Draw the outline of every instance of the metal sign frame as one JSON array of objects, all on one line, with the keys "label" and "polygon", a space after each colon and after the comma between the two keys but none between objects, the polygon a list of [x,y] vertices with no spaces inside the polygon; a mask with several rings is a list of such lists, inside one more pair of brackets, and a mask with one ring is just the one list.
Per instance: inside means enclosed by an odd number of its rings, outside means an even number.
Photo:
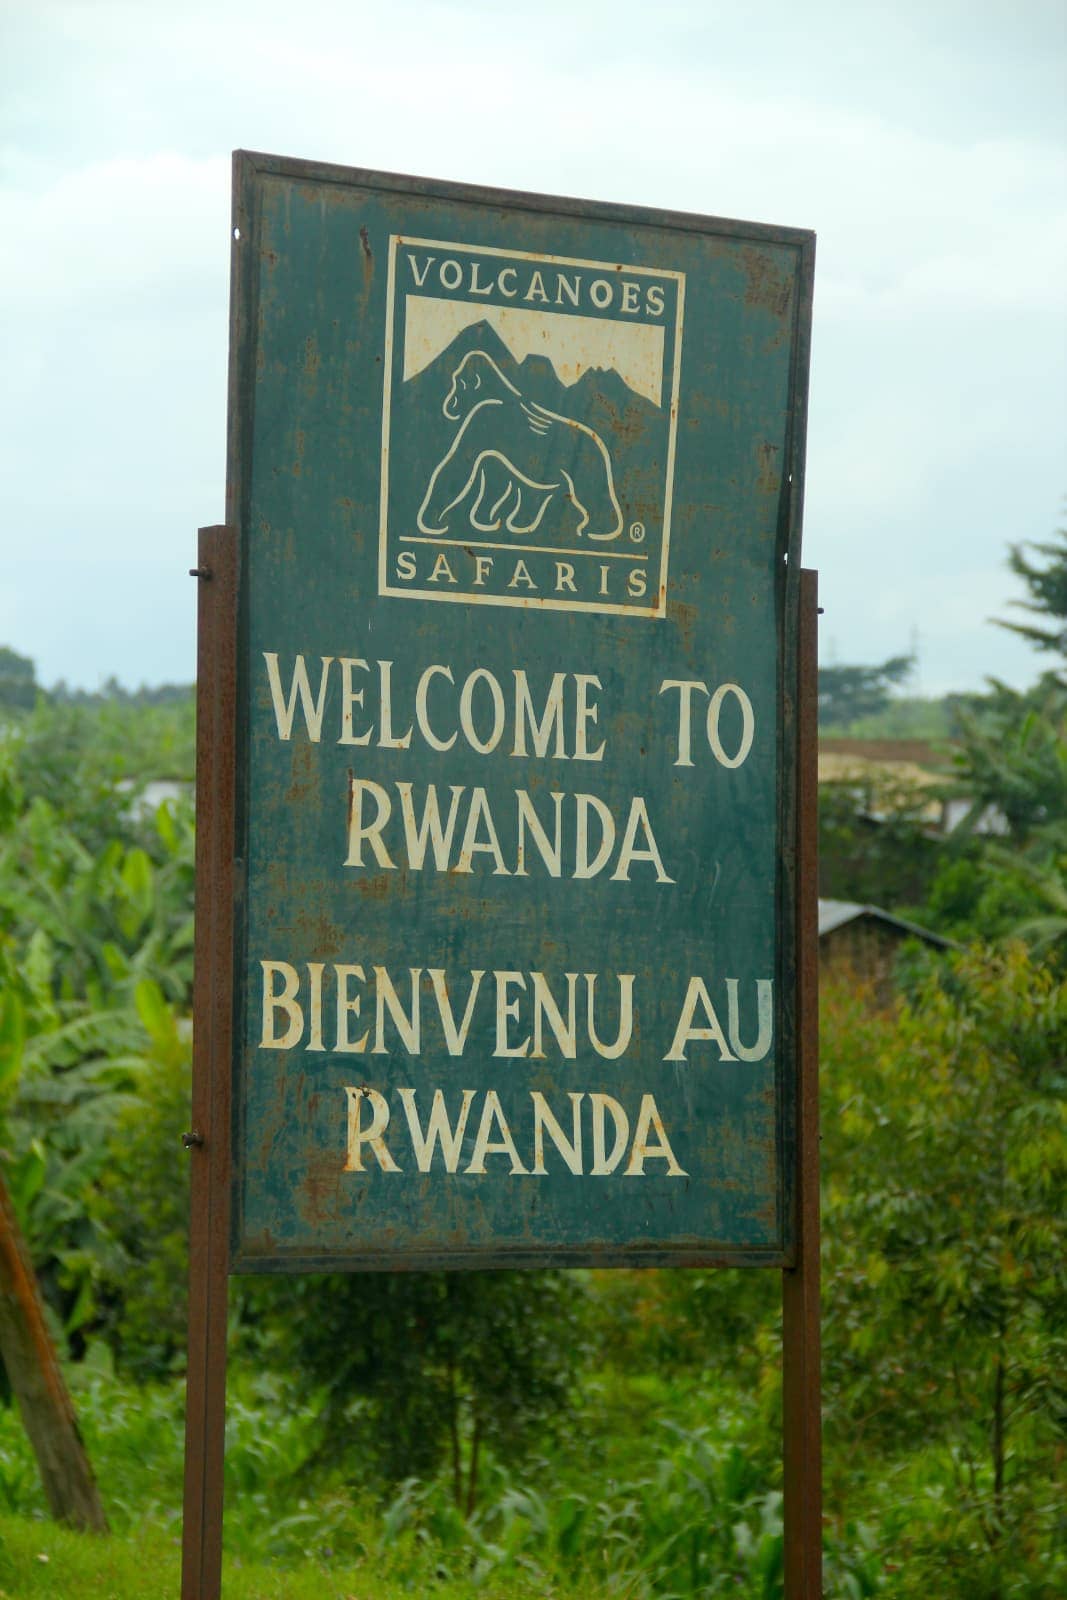
[{"label": "metal sign frame", "polygon": [[220,1592],[227,1277],[232,1270],[313,1270],[317,1265],[349,1268],[569,1264],[737,1264],[783,1268],[786,1571],[788,1600],[807,1600],[820,1592],[821,1489],[818,1286],[817,1007],[815,577],[796,566],[803,490],[804,424],[813,251],[811,235],[747,225],[754,237],[792,238],[802,257],[791,379],[792,407],[787,489],[782,496],[786,548],[794,557],[783,587],[786,625],[779,659],[780,759],[796,776],[780,790],[779,987],[782,1028],[790,1037],[788,1079],[779,1094],[783,1247],[771,1250],[659,1249],[582,1250],[455,1254],[439,1251],[392,1261],[385,1255],[303,1257],[294,1268],[282,1258],[249,1260],[234,1249],[233,1189],[235,1124],[232,1071],[241,1007],[236,928],[244,889],[240,794],[243,684],[239,641],[248,616],[238,537],[246,490],[250,442],[246,387],[256,311],[247,243],[255,232],[253,177],[263,171],[324,182],[360,179],[414,195],[433,192],[493,206],[584,217],[627,218],[707,231],[708,219],[442,185],[238,153],[235,164],[227,525],[200,530],[199,579],[196,980],[192,1150],[191,1285],[182,1600],[213,1600]]}]

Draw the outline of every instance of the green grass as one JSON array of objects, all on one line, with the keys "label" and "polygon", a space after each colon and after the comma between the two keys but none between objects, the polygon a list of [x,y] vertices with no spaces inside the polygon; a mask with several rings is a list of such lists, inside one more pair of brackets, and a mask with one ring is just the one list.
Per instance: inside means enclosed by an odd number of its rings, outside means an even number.
[{"label": "green grass", "polygon": [[[377,1500],[341,1469],[310,1465],[320,1433],[313,1409],[287,1408],[276,1380],[235,1370],[227,1400],[225,1600],[278,1596],[290,1600],[394,1600],[417,1595],[443,1600],[650,1600],[653,1595],[729,1593],[747,1600],[768,1600],[777,1593],[781,1542],[780,1497],[766,1482],[763,1461],[747,1444],[752,1409],[723,1407],[707,1395],[695,1399],[693,1427],[677,1420],[691,1411],[686,1396],[649,1377],[637,1385],[603,1385],[596,1417],[578,1451],[529,1463],[521,1478],[487,1457],[481,1476],[484,1498],[469,1521],[456,1508],[446,1481],[408,1482]],[[79,1536],[53,1526],[46,1517],[34,1463],[16,1412],[0,1406],[0,1597],[77,1596],[146,1600],[178,1594],[180,1564],[182,1389],[179,1383],[138,1387],[85,1367],[70,1371],[82,1428],[112,1529],[110,1538]]]},{"label": "green grass", "polygon": [[[603,1371],[592,1409],[574,1417],[572,1436],[518,1472],[486,1459],[481,1503],[470,1521],[456,1511],[448,1481],[407,1482],[375,1498],[361,1480],[357,1459],[325,1465],[312,1454],[321,1437],[313,1409],[288,1406],[277,1379],[235,1367],[228,1399],[223,1600],[669,1600],[781,1600],[782,1522],[776,1467],[780,1421],[771,1394],[761,1401],[723,1385]],[[832,1600],[1045,1600],[1065,1591],[1067,1544],[1052,1483],[1013,1485],[1004,1537],[993,1547],[980,1515],[991,1485],[980,1471],[969,1503],[952,1446],[942,1441],[858,1461],[838,1420],[827,1436],[826,1594]],[[69,1371],[84,1434],[113,1532],[107,1538],[75,1534],[48,1521],[33,1457],[16,1412],[0,1404],[0,1600],[172,1600],[179,1594],[182,1484],[182,1384],[137,1387],[92,1364]]]},{"label": "green grass", "polygon": [[[10,1515],[0,1515],[0,1600],[56,1600],[59,1596],[90,1600],[175,1600],[180,1584],[180,1549],[178,1535],[148,1527],[106,1537],[75,1534],[51,1523]],[[545,1589],[543,1582],[528,1583],[516,1572],[472,1590],[470,1578],[437,1579],[428,1561],[402,1578],[390,1576],[378,1561],[369,1558],[357,1563],[320,1559],[295,1565],[244,1561],[226,1557],[223,1568],[223,1600],[412,1600],[412,1596],[432,1596],[434,1600],[464,1600],[476,1592],[480,1600],[569,1600],[578,1590]],[[596,1594],[583,1585],[584,1600],[597,1600]],[[622,1600],[626,1589],[612,1589],[613,1600]]]}]

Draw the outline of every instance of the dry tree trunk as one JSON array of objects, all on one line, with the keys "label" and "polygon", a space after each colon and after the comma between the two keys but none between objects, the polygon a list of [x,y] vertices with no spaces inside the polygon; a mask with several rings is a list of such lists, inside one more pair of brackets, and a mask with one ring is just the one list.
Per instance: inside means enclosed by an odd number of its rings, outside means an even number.
[{"label": "dry tree trunk", "polygon": [[36,1456],[46,1498],[53,1518],[82,1531],[108,1533],[108,1526],[78,1427],[73,1407],[46,1325],[39,1289],[2,1175],[0,1175],[0,1354]]}]

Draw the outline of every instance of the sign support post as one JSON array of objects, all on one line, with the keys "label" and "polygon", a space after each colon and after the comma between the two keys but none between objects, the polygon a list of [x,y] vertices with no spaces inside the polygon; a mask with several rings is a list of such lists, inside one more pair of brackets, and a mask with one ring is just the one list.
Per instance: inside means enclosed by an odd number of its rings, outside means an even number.
[{"label": "sign support post", "polygon": [[785,1594],[788,1600],[818,1600],[822,1593],[822,1474],[821,1451],[819,1138],[818,1074],[817,699],[817,573],[806,569],[801,574],[798,629],[797,802],[797,991],[796,1264],[783,1271],[783,1453]]},{"label": "sign support post", "polygon": [[198,579],[196,889],[192,1127],[182,1141],[191,1152],[190,1281],[181,1600],[219,1600],[221,1581],[230,1179],[234,818],[234,775],[238,548],[234,529],[216,525],[199,531],[198,566],[190,573]]}]

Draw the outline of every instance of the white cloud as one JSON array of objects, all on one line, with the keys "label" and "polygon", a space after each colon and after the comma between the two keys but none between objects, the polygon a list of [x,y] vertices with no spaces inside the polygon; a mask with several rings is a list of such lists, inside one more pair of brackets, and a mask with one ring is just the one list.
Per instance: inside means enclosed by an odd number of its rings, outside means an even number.
[{"label": "white cloud", "polygon": [[[175,675],[169,638],[190,641],[188,597],[153,574],[183,568],[196,524],[222,514],[230,148],[241,146],[446,177],[812,226],[819,232],[806,534],[807,560],[821,562],[842,658],[873,659],[904,647],[913,621],[929,641],[931,678],[1005,662],[1023,679],[1040,665],[983,621],[1010,587],[1001,562],[1008,539],[1043,537],[1057,521],[1063,490],[1067,188],[1060,100],[1065,21],[1056,3],[983,0],[979,19],[964,0],[848,7],[771,0],[758,12],[709,3],[645,6],[545,0],[530,14],[486,3],[360,5],[349,0],[168,5],[131,0],[42,0],[4,16],[0,272],[7,407],[0,433],[3,520],[20,545],[58,559],[14,571],[11,608],[0,620],[12,642],[41,656],[44,675]],[[142,633],[96,625],[126,581],[156,609]]]}]

